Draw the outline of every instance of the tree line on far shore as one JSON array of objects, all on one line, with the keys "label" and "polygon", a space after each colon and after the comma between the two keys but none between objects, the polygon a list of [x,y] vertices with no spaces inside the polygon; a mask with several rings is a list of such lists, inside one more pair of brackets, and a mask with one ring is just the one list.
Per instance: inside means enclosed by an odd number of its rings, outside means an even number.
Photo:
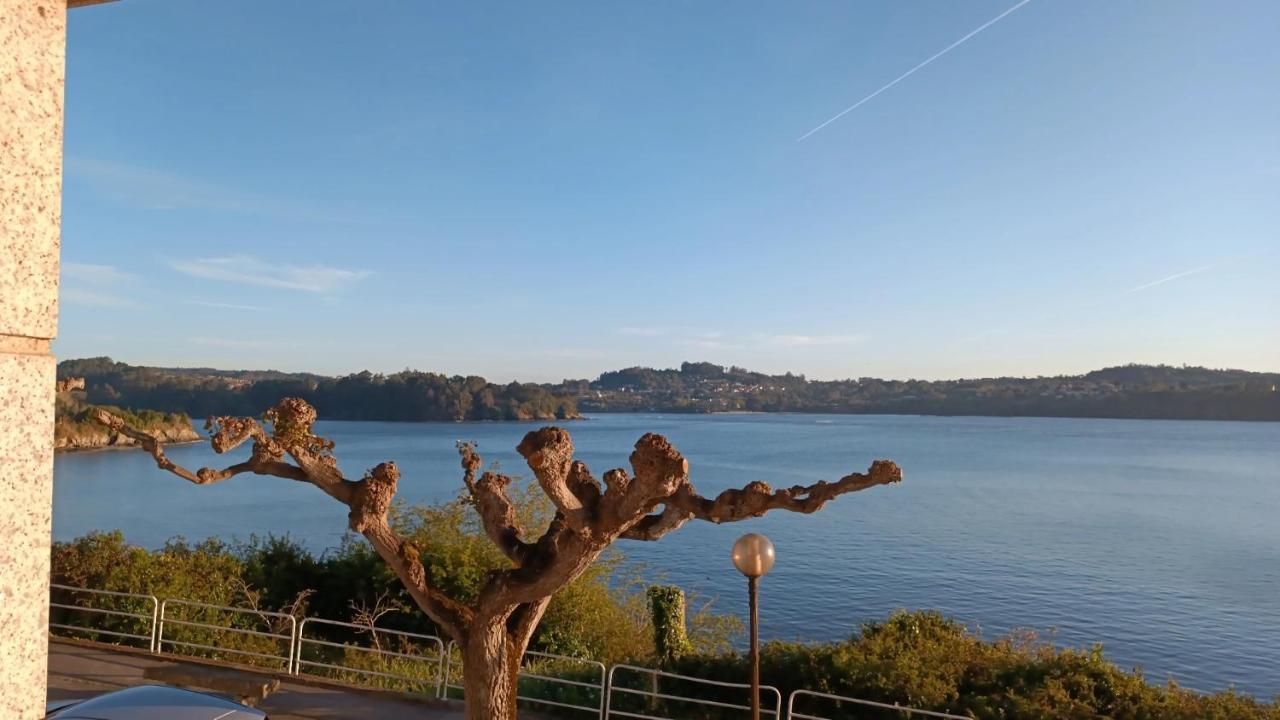
[{"label": "tree line on far shore", "polygon": [[1280,420],[1280,374],[1166,365],[1130,365],[1107,368],[1083,374],[1046,377],[1007,377],[943,380],[888,380],[869,377],[841,380],[811,380],[796,374],[769,375],[737,367],[685,362],[677,369],[632,368],[604,373],[594,381],[576,380],[549,387],[555,393],[576,396],[582,412],[724,412],[729,411],[888,414],[1236,420]]},{"label": "tree line on far shore", "polygon": [[388,375],[364,371],[335,378],[309,373],[134,366],[103,357],[62,361],[58,378],[84,377],[88,403],[186,413],[196,418],[214,415],[256,415],[286,396],[301,397],[316,407],[323,419],[402,421],[553,420],[573,419],[581,412],[662,412],[666,413],[779,412],[1237,420],[1280,420],[1280,374],[1166,365],[1125,365],[1077,375],[1027,378],[1007,377],[933,381],[878,379],[814,380],[792,373],[773,375],[703,362],[687,362],[672,370],[636,367],[602,373],[596,380],[566,380],[557,384],[492,383],[479,376],[462,376],[407,370]]},{"label": "tree line on far shore", "polygon": [[531,383],[494,384],[478,376],[453,376],[409,370],[390,374],[363,372],[337,377],[268,371],[224,371],[208,369],[177,369],[134,366],[103,357],[62,361],[58,367],[58,378],[84,377],[87,403],[182,412],[197,418],[220,415],[256,416],[284,397],[300,397],[315,406],[325,420],[428,421],[547,420],[573,419],[579,416],[575,400]]}]

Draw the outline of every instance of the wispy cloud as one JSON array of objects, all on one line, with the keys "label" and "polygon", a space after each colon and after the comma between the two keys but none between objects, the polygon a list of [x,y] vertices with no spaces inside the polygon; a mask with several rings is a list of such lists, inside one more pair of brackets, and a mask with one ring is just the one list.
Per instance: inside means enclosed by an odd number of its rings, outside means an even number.
[{"label": "wispy cloud", "polygon": [[108,284],[119,284],[131,281],[133,276],[120,270],[112,265],[108,265],[68,262],[63,262],[60,267],[63,279],[101,285]]},{"label": "wispy cloud", "polygon": [[732,350],[744,348],[742,344],[717,339],[710,337],[688,339],[685,344],[690,347],[701,350]]},{"label": "wispy cloud", "polygon": [[59,297],[60,302],[72,305],[92,307],[135,308],[140,306],[132,300],[107,292],[74,288],[64,288],[60,290]]},{"label": "wispy cloud", "polygon": [[535,354],[551,358],[576,359],[596,359],[606,357],[607,353],[604,349],[591,347],[554,347],[531,351]]},{"label": "wispy cloud", "polygon": [[953,50],[1030,2],[1032,0],[1022,0],[983,24],[909,70],[810,130],[798,138],[797,142],[803,141],[842,117],[853,111]]},{"label": "wispy cloud", "polygon": [[319,265],[304,266],[290,265],[271,265],[251,256],[238,255],[218,258],[204,258],[171,262],[171,267],[180,272],[196,277],[233,283],[326,294],[337,291],[362,280],[370,275],[370,271],[338,268]]},{"label": "wispy cloud", "polygon": [[1163,278],[1128,289],[1122,294],[1130,294],[1138,292],[1170,282],[1192,275],[1204,272],[1215,268],[1220,263],[1213,263],[1171,275]]},{"label": "wispy cloud", "polygon": [[278,349],[289,347],[296,347],[296,343],[277,340],[263,340],[198,336],[188,338],[188,343],[205,347],[232,349],[249,349],[253,350]]},{"label": "wispy cloud", "polygon": [[83,182],[95,191],[125,205],[156,211],[200,210],[318,222],[364,223],[368,220],[343,216],[315,204],[264,194],[162,169],[80,156],[68,156],[65,160],[65,171],[68,178]]},{"label": "wispy cloud", "polygon": [[64,169],[69,177],[84,181],[96,189],[120,201],[154,210],[170,210],[184,208],[195,208],[235,212],[253,212],[270,209],[269,205],[247,193],[165,170],[78,156],[67,156]]},{"label": "wispy cloud", "polygon": [[846,334],[808,335],[783,334],[771,336],[769,342],[776,345],[795,348],[802,347],[812,347],[849,344],[865,341],[866,337],[862,335]]},{"label": "wispy cloud", "polygon": [[228,303],[191,300],[187,300],[183,303],[191,305],[219,309],[226,309],[246,311],[259,311],[263,308],[256,306]]},{"label": "wispy cloud", "polygon": [[618,333],[623,335],[637,337],[658,337],[668,335],[672,332],[670,328],[656,327],[639,327],[630,326],[619,328]]},{"label": "wispy cloud", "polygon": [[618,329],[619,334],[641,338],[662,338],[667,342],[698,350],[716,351],[777,348],[806,348],[850,344],[864,341],[867,336],[854,334],[774,334],[755,332],[738,335],[728,335],[721,331],[711,331],[679,326],[629,326]]},{"label": "wispy cloud", "polygon": [[70,262],[63,262],[60,268],[63,285],[59,292],[60,301],[66,304],[93,307],[131,308],[140,306],[135,301],[122,296],[121,292],[128,288],[134,277],[111,265]]}]

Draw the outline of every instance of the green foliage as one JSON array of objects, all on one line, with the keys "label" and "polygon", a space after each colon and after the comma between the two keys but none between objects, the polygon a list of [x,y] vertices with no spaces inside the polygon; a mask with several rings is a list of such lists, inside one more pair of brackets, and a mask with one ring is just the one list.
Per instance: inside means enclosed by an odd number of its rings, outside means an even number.
[{"label": "green foliage", "polygon": [[[770,642],[762,647],[762,680],[786,694],[805,689],[992,720],[1111,718],[1127,720],[1280,720],[1280,706],[1228,691],[1207,695],[1149,683],[1140,672],[1125,672],[1107,660],[1100,649],[1060,649],[1026,633],[985,641],[936,612],[898,612],[883,621],[867,623],[847,641],[824,643]],[[119,532],[97,533],[53,546],[53,582],[251,609],[276,610],[359,623],[380,608],[388,610],[377,626],[432,634],[430,622],[401,597],[398,583],[365,543],[349,538],[336,552],[317,558],[288,538],[254,539],[238,547],[211,540],[193,544],[177,538],[155,552],[128,545]],[[532,649],[605,662],[655,666],[659,659],[647,639],[653,636],[639,577],[613,556],[555,596]],[[427,691],[437,683],[437,646],[388,634],[338,629],[325,635],[318,624],[308,634],[346,647],[309,646],[303,659],[401,676],[400,680],[342,670],[309,670],[340,679],[387,688]],[[440,580],[455,593],[474,595],[485,570],[505,563],[478,533],[474,514],[463,500],[432,507],[401,509],[396,521],[421,544]],[[739,684],[748,675],[744,657],[724,648],[740,626],[702,608],[691,620],[692,653],[671,660],[668,669],[681,674]],[[283,642],[261,636],[174,625],[165,629],[169,640],[224,648],[214,652],[183,645],[179,650],[270,667],[279,662],[240,653],[283,654]],[[284,632],[287,624],[253,612],[237,613],[182,606],[172,609],[171,617],[256,631]],[[130,598],[94,599],[93,605],[141,616],[94,616],[95,627],[136,635],[146,634],[150,604]],[[600,699],[594,690],[522,678],[521,695],[595,707]],[[828,718],[898,718],[901,714],[808,700],[797,710]],[[659,715],[688,717],[692,706],[618,693],[619,708]],[[742,702],[741,691],[720,691],[663,677],[658,691],[734,703]],[[579,663],[533,659],[530,671],[589,682],[598,681],[598,671]],[[654,690],[651,676],[618,674],[621,686],[647,692]],[[53,608],[51,623],[83,624],[83,611]],[[90,602],[84,595],[55,589],[54,602],[73,606]],[[380,657],[359,648],[376,645],[422,659]],[[650,595],[666,608],[678,594],[664,587]],[[124,638],[89,632],[80,635],[113,643]],[[720,718],[715,709],[703,709],[696,717]],[[534,504],[528,515],[533,521],[544,511]]]},{"label": "green foliage", "polygon": [[[252,597],[243,583],[245,559],[226,545],[213,539],[192,545],[180,538],[172,540],[159,550],[149,551],[126,544],[121,533],[94,533],[68,543],[55,543],[52,552],[53,581],[59,584],[185,600],[213,605],[252,608]],[[131,598],[105,598],[56,589],[52,597],[58,604],[91,606],[131,614],[102,616],[58,607],[51,615],[51,622],[72,625],[90,624],[115,633],[147,635],[152,607],[148,602]],[[194,645],[211,645],[258,654],[287,654],[288,642],[229,630],[217,630],[174,623],[166,628],[165,639],[185,644],[182,648],[187,654],[218,655]],[[276,621],[251,612],[241,613],[175,604],[167,615],[182,623],[195,622],[256,632],[281,632],[282,626]],[[230,659],[267,666],[280,665],[255,655],[235,654]],[[118,636],[89,633],[78,633],[94,639],[111,640]]]},{"label": "green foliage", "polygon": [[89,402],[176,409],[198,417],[213,415],[256,415],[285,396],[298,396],[312,403],[325,419],[418,421],[429,420],[551,420],[577,417],[579,411],[654,411],[669,412],[774,411],[956,415],[1280,420],[1280,374],[1190,367],[1126,365],[1073,376],[976,378],[943,381],[860,379],[813,381],[791,373],[772,375],[708,363],[683,363],[679,369],[630,368],[602,373],[597,380],[566,380],[556,385],[493,384],[478,376],[451,376],[407,370],[388,375],[365,372],[334,378],[306,373],[143,367],[114,362],[109,357],[61,361],[58,377],[85,377]]},{"label": "green foliage", "polygon": [[[1217,718],[1280,720],[1280,707],[1228,691],[1204,696],[1173,686],[1150,685],[1140,672],[1126,672],[1106,660],[1098,646],[1085,651],[1056,648],[1026,632],[985,642],[959,624],[933,611],[898,611],[884,621],[866,624],[848,641],[817,644],[772,642],[762,647],[761,670],[763,683],[779,687],[784,696],[798,688],[991,720],[1114,718],[1122,720]],[[676,664],[679,673],[737,683],[747,676],[746,659],[739,655],[689,656]],[[809,699],[796,710],[830,718],[901,718],[901,714]]]},{"label": "green foliage", "polygon": [[[194,546],[178,538],[155,552],[127,545],[119,532],[92,534],[67,543],[56,543],[52,552],[55,583],[194,600],[205,603],[277,611],[306,611],[312,616],[350,622],[358,609],[399,608],[382,616],[379,627],[425,634],[442,634],[419,610],[396,577],[363,539],[348,534],[338,549],[318,558],[288,537],[255,538],[233,547],[211,539]],[[581,576],[554,596],[531,647],[551,653],[611,662],[647,661],[653,656],[641,576],[616,553],[608,552]],[[430,506],[394,507],[391,520],[398,530],[418,546],[434,580],[443,590],[465,602],[474,601],[489,571],[510,566],[483,533],[479,520],[468,499],[460,498]],[[539,534],[552,517],[551,506],[535,485],[517,484],[510,490],[531,535]],[[724,641],[723,629],[733,625],[710,613],[699,622],[709,649]],[[301,591],[313,591],[299,603]]]},{"label": "green foliage", "polygon": [[650,604],[650,615],[653,628],[654,648],[657,661],[661,666],[666,666],[690,652],[692,648],[686,633],[686,611],[684,591],[675,586],[650,586],[647,591]]},{"label": "green foliage", "polygon": [[231,371],[131,366],[105,357],[62,361],[57,369],[59,377],[84,377],[89,402],[176,409],[195,416],[228,415],[256,416],[283,397],[301,397],[313,405],[326,420],[430,421],[568,419],[578,415],[574,399],[558,395],[539,385],[515,383],[497,385],[477,376],[452,376],[408,370],[388,375],[363,372],[335,378],[311,374],[268,371]]},{"label": "green foliage", "polygon": [[602,374],[596,381],[569,380],[549,388],[554,392],[576,395],[583,411],[657,411],[661,412],[784,411],[832,413],[898,413],[902,414],[1280,420],[1280,374],[1187,367],[1129,365],[1095,371],[1084,375],[1028,378],[1003,377],[937,381],[861,379],[812,381],[795,374],[772,375],[706,363],[685,363],[678,369],[629,368]]},{"label": "green foliage", "polygon": [[55,583],[121,592],[149,594],[159,597],[171,597],[213,604],[230,605],[237,600],[238,584],[242,577],[244,562],[231,547],[213,538],[193,545],[182,538],[172,539],[159,550],[151,551],[127,544],[119,530],[105,533],[92,533],[67,543],[54,543],[52,551],[53,578]]},{"label": "green foliage", "polygon": [[[55,401],[55,439],[58,447],[98,447],[106,444],[110,431],[89,417],[88,412],[93,406],[86,403],[74,395],[60,394]],[[180,433],[189,434],[194,439],[190,417],[184,413],[169,413],[152,410],[134,410],[108,405],[99,405],[103,408],[117,415],[134,427],[145,431],[176,436]]]},{"label": "green foliage", "polygon": [[[533,640],[533,647],[546,652],[613,662],[647,657],[653,652],[647,641],[648,624],[643,605],[642,584],[616,551],[609,550],[581,576],[555,595]],[[391,520],[396,529],[423,549],[423,558],[436,582],[445,592],[468,603],[476,599],[489,571],[509,567],[510,563],[486,537],[468,497],[431,506],[395,507]],[[509,490],[523,526],[531,537],[539,536],[553,517],[553,506],[535,484],[516,482]],[[405,594],[404,603],[412,604]]]}]

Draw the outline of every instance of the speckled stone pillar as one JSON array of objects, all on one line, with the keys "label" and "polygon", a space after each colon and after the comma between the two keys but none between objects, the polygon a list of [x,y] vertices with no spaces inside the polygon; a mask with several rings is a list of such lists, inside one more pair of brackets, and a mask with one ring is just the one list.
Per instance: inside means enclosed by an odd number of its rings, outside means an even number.
[{"label": "speckled stone pillar", "polygon": [[56,332],[60,221],[66,0],[0,0],[0,718],[23,720],[42,718],[46,693],[48,596],[52,479],[55,362],[49,349]]}]

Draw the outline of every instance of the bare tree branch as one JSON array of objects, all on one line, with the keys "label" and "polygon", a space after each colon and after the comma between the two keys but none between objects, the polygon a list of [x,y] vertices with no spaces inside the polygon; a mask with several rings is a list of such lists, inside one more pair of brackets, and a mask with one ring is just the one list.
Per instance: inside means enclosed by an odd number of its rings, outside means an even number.
[{"label": "bare tree branch", "polygon": [[669,507],[675,507],[690,513],[696,518],[716,523],[732,522],[763,515],[770,510],[779,509],[809,514],[816,511],[836,496],[877,486],[896,483],[902,481],[902,471],[894,462],[885,460],[876,460],[866,473],[852,473],[833,483],[823,481],[807,486],[797,486],[775,491],[766,483],[759,481],[751,482],[741,490],[733,489],[723,491],[713,500],[706,499],[693,492],[691,484],[686,491],[678,492],[666,501]]},{"label": "bare tree branch", "polygon": [[[197,484],[210,484],[244,472],[282,477],[312,484],[349,507],[348,521],[352,530],[363,535],[392,569],[417,603],[455,639],[465,639],[473,615],[472,611],[432,586],[417,549],[389,526],[387,516],[400,474],[394,463],[383,463],[370,470],[361,481],[350,481],[343,477],[331,453],[333,442],[312,434],[311,428],[317,416],[313,407],[298,398],[285,398],[264,415],[273,428],[270,435],[254,420],[246,418],[212,417],[206,426],[212,431],[210,440],[215,452],[225,452],[252,438],[254,444],[250,459],[221,470],[204,468],[194,473],[168,459],[164,453],[162,444],[155,436],[132,427],[121,418],[101,408],[94,408],[91,417],[109,428],[133,438],[154,458],[158,467]],[[298,464],[293,465],[283,460],[286,453]]]},{"label": "bare tree branch", "polygon": [[531,548],[523,539],[523,531],[519,523],[515,507],[505,491],[512,479],[504,475],[486,472],[477,480],[475,476],[482,463],[473,443],[457,443],[464,472],[464,482],[472,497],[486,535],[506,556],[518,565],[523,564]]},{"label": "bare tree branch", "polygon": [[336,465],[332,442],[312,434],[316,410],[300,399],[286,398],[264,414],[271,431],[250,418],[210,418],[211,444],[220,453],[253,441],[250,459],[220,470],[206,468],[193,472],[167,459],[158,438],[133,428],[107,411],[94,409],[96,420],[138,441],[161,468],[197,484],[210,484],[245,472],[309,482],[347,506],[349,527],[364,536],[422,609],[462,646],[469,718],[515,718],[515,680],[523,655],[553,594],[577,578],[617,539],[656,540],[694,519],[720,523],[756,517],[777,509],[810,514],[840,495],[902,480],[902,471],[891,461],[875,461],[866,473],[853,473],[838,480],[776,490],[760,480],[709,499],[698,494],[689,478],[689,462],[662,436],[648,433],[638,440],[630,457],[632,473],[616,468],[603,475],[603,489],[584,463],[573,458],[574,448],[568,432],[552,426],[528,433],[517,448],[555,508],[555,516],[536,543],[525,540],[515,505],[506,491],[512,479],[496,472],[480,473],[481,460],[472,443],[458,444],[465,483],[486,535],[514,565],[490,572],[472,608],[439,591],[421,558],[419,548],[392,528],[387,518],[401,474],[393,461],[379,464],[357,481],[346,480]]},{"label": "bare tree branch", "polygon": [[[224,469],[202,468],[193,472],[167,458],[160,440],[150,433],[134,428],[117,416],[101,408],[94,407],[89,410],[90,418],[112,430],[135,440],[139,446],[151,455],[160,469],[168,471],[193,483],[201,485],[215,483],[245,472],[274,476],[301,481],[308,481],[308,477],[301,469],[279,461],[254,457],[248,461],[236,464]],[[211,440],[217,449],[217,434]]]},{"label": "bare tree branch", "polygon": [[677,530],[695,516],[692,512],[680,508],[672,504],[667,504],[661,512],[644,516],[632,526],[622,533],[621,538],[625,539],[647,541],[655,541],[672,531]]},{"label": "bare tree branch", "polygon": [[[688,463],[663,437],[650,434],[640,438],[631,457],[636,479],[627,481],[625,472],[618,470],[606,475],[607,490],[605,507],[615,511],[614,521],[622,526],[621,538],[650,541],[658,539],[694,518],[717,523],[731,522],[764,515],[769,510],[780,509],[811,514],[836,496],[885,484],[901,482],[902,470],[892,461],[875,461],[866,473],[852,473],[833,483],[824,482],[774,491],[767,483],[755,480],[741,489],[724,490],[713,500],[698,495],[688,477]],[[641,507],[646,512],[660,504],[664,506],[662,511],[636,518],[631,514]]]},{"label": "bare tree branch", "polygon": [[350,600],[348,604],[352,614],[352,624],[359,625],[364,632],[368,632],[375,649],[381,652],[382,648],[378,631],[377,622],[384,616],[393,612],[400,612],[406,609],[404,605],[390,596],[387,591],[382,591],[375,599],[371,607],[363,601]]},{"label": "bare tree branch", "polygon": [[517,448],[533,472],[544,492],[551,500],[571,528],[578,532],[587,532],[601,491],[584,464],[573,460],[574,447],[568,432],[558,427],[550,426],[527,434]]},{"label": "bare tree branch", "polygon": [[687,462],[665,437],[648,432],[638,440],[630,457],[633,473],[630,478],[622,469],[613,470],[606,474],[605,482],[608,487],[601,505],[604,512],[597,521],[602,527],[615,534],[622,532],[655,508],[688,482],[689,467]]}]

